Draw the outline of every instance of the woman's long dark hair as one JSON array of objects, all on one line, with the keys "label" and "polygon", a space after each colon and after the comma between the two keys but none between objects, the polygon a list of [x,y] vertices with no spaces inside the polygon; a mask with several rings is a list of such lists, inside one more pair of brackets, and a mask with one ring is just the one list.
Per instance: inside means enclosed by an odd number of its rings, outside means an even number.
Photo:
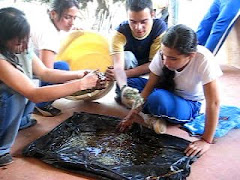
[{"label": "woman's long dark hair", "polygon": [[79,9],[79,5],[77,0],[54,0],[51,5],[51,9],[49,10],[52,10],[56,12],[58,14],[59,18],[59,20],[62,16],[65,10],[70,9],[68,8],[77,7],[75,8]]},{"label": "woman's long dark hair", "polygon": [[[197,37],[195,32],[190,28],[185,25],[181,24],[179,24],[169,28],[164,35],[162,39],[162,44],[167,47],[176,50],[182,54],[188,55],[193,52],[197,52]],[[175,83],[173,79],[174,79],[175,75],[175,71],[173,71],[169,70],[165,65],[163,68],[163,73],[161,77],[160,88],[166,89],[172,92],[175,90]]]},{"label": "woman's long dark hair", "polygon": [[7,42],[10,40],[17,38],[21,40],[27,37],[29,37],[30,31],[30,26],[25,17],[25,14],[21,11],[15,8],[11,7],[6,7],[8,8],[4,8],[0,9],[0,53],[6,57],[10,62],[18,64],[18,60],[14,53],[9,51],[6,46]]}]

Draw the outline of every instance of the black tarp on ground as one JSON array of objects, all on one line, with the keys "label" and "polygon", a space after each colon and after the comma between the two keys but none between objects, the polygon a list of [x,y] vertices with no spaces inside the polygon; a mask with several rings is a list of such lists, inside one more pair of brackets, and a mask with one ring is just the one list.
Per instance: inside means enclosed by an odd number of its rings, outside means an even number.
[{"label": "black tarp on ground", "polygon": [[177,180],[186,179],[190,172],[190,165],[194,160],[185,156],[183,152],[189,143],[189,141],[173,136],[165,134],[159,135],[146,128],[136,125],[128,133],[119,133],[115,131],[116,125],[120,122],[119,118],[96,114],[82,113],[74,113],[74,115],[59,125],[50,132],[36,140],[23,149],[24,156],[36,157],[47,163],[56,167],[86,175],[97,177],[97,179],[130,180],[158,179],[162,180]]}]

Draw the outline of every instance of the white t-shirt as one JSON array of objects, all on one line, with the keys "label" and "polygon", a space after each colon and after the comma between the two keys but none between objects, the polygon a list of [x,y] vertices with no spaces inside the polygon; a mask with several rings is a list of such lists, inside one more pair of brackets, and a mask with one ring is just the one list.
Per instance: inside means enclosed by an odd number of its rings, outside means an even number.
[{"label": "white t-shirt", "polygon": [[[202,46],[198,46],[196,55],[189,63],[181,72],[179,72],[175,70],[175,75],[174,80],[176,85],[175,94],[185,99],[195,101],[201,101],[205,99],[203,91],[203,85],[204,85],[216,79],[223,74],[216,60],[212,54],[209,50]],[[149,66],[151,72],[159,76],[162,74],[163,62],[159,54],[159,52],[158,51]]]},{"label": "white t-shirt", "polygon": [[38,55],[40,50],[48,50],[58,53],[60,46],[61,41],[61,37],[60,30],[59,32],[51,21],[48,15],[46,15],[40,19],[42,20],[40,21],[38,21],[30,22],[31,26],[31,39],[35,53]]}]

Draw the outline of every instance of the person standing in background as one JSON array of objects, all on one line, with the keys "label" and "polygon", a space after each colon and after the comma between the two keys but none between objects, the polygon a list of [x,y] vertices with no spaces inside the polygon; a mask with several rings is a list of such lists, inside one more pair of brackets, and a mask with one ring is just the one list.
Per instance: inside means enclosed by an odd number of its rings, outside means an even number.
[{"label": "person standing in background", "polygon": [[216,55],[224,42],[226,38],[240,14],[240,0],[213,0],[213,2],[210,7],[206,14],[201,21],[198,27],[196,32],[197,34],[199,44],[204,46],[210,50],[214,55]]},{"label": "person standing in background", "polygon": [[153,7],[155,14],[155,18],[160,18],[165,21],[166,24],[168,24],[168,19],[169,15],[168,8],[168,0],[153,0]]}]

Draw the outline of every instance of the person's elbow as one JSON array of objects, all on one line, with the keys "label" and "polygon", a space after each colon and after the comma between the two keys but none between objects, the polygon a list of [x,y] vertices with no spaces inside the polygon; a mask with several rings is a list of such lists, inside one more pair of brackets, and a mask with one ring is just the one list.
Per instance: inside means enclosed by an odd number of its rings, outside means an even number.
[{"label": "person's elbow", "polygon": [[31,102],[36,103],[40,103],[44,101],[40,98],[38,98],[40,97],[36,95],[32,95],[28,97],[27,97]]},{"label": "person's elbow", "polygon": [[220,98],[216,98],[214,101],[214,105],[218,108],[220,107]]},{"label": "person's elbow", "polygon": [[45,97],[41,97],[40,93],[38,92],[37,88],[34,88],[30,90],[26,92],[25,92],[24,96],[32,102],[34,103],[38,103],[46,101],[43,99],[46,99],[46,97],[44,98]]},{"label": "person's elbow", "polygon": [[208,104],[217,109],[220,107],[220,97],[216,96],[214,98],[210,98],[212,99],[208,102]]}]

